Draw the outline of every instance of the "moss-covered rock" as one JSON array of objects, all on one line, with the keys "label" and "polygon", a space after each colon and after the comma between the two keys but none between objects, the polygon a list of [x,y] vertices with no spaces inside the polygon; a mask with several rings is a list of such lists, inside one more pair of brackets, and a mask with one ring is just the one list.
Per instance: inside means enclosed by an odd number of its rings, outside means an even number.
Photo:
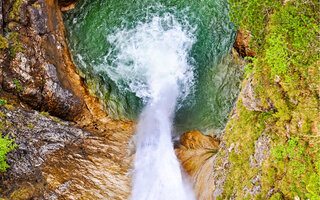
[{"label": "moss-covered rock", "polygon": [[8,48],[9,47],[8,42],[8,40],[4,37],[0,35],[0,53],[4,50]]},{"label": "moss-covered rock", "polygon": [[[238,140],[240,153],[231,153],[230,158],[231,164],[222,198],[249,199],[292,199],[296,198],[305,199],[320,198],[319,193],[309,191],[310,180],[312,179],[314,185],[318,185],[320,181],[311,178],[319,175],[319,146],[320,142],[319,133],[319,97],[318,93],[319,89],[319,60],[318,47],[314,44],[319,44],[319,28],[316,24],[319,19],[317,4],[315,1],[289,1],[282,4],[278,1],[235,1],[231,0],[234,18],[240,25],[240,29],[249,31],[252,35],[250,46],[256,52],[255,57],[251,59],[246,71],[250,74],[244,79],[247,83],[244,87],[236,108],[236,118],[232,118],[226,126],[224,139],[229,147]],[[268,150],[257,146],[263,135],[269,137]],[[270,155],[257,162],[257,148],[261,149],[261,155]],[[252,193],[257,184],[261,186],[259,193]],[[252,178],[259,176],[259,182],[252,182]]]}]

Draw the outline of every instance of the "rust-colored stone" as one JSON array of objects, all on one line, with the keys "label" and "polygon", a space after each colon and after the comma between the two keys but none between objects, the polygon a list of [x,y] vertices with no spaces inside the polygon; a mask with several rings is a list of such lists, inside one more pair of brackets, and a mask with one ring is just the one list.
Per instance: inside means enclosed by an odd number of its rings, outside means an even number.
[{"label": "rust-colored stone", "polygon": [[255,52],[250,49],[250,43],[251,37],[250,32],[241,30],[238,30],[237,37],[235,42],[233,46],[242,57],[253,57],[255,56]]},{"label": "rust-colored stone", "polygon": [[213,168],[215,160],[213,157],[217,153],[219,145],[219,141],[209,136],[204,135],[198,131],[195,130],[184,134],[180,138],[180,146],[176,149],[176,153],[183,167],[190,176],[193,181],[194,185],[194,189],[198,199],[205,199],[209,200],[212,199],[212,194],[215,188],[215,184],[214,183],[215,179],[212,175]]},{"label": "rust-colored stone", "polygon": [[59,6],[60,6],[62,11],[73,9],[77,1],[78,0],[59,0],[58,3],[59,1]]},{"label": "rust-colored stone", "polygon": [[180,137],[180,141],[181,145],[188,149],[217,149],[219,145],[219,141],[216,140],[209,136],[204,135],[200,132],[198,130],[194,130],[184,134]]}]

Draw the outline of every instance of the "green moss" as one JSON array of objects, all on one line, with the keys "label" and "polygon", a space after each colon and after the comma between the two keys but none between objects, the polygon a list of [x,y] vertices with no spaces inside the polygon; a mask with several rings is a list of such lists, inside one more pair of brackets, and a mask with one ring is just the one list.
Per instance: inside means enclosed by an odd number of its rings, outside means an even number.
[{"label": "green moss", "polygon": [[283,200],[283,196],[279,193],[276,193],[272,195],[270,199],[271,200]]},{"label": "green moss", "polygon": [[254,154],[254,141],[264,132],[270,139],[271,155],[262,163],[261,172],[261,193],[256,198],[266,199],[271,186],[277,192],[270,199],[292,199],[297,196],[301,199],[320,199],[319,186],[320,182],[319,178],[319,157],[320,151],[319,124],[320,120],[319,111],[319,97],[318,93],[320,84],[319,67],[319,25],[320,17],[317,13],[319,2],[310,0],[287,1],[285,5],[281,5],[281,1],[271,0],[266,1],[258,0],[249,1],[245,0],[231,0],[232,6],[232,16],[238,23],[242,29],[248,30],[252,33],[251,48],[255,50],[258,56],[248,59],[252,61],[246,68],[247,74],[253,74],[255,82],[253,83],[256,88],[256,93],[264,107],[268,108],[272,102],[274,109],[268,113],[253,112],[246,110],[241,101],[237,101],[237,117],[229,121],[226,130],[225,139],[228,146],[233,143],[239,142],[238,154],[233,152],[229,155],[232,165],[225,186],[225,192],[222,196],[227,198],[232,196],[235,189],[237,189],[237,200],[246,198],[242,188],[246,185],[250,189],[249,179],[257,172],[250,172],[256,170],[248,166],[250,155]]},{"label": "green moss", "polygon": [[8,40],[4,37],[0,35],[0,53],[4,50],[8,48],[9,47],[8,42]]},{"label": "green moss", "polygon": [[40,9],[42,7],[38,4],[34,3],[33,5],[32,3],[32,6],[38,9]]},{"label": "green moss", "polygon": [[24,187],[20,188],[17,190],[16,190],[11,194],[10,199],[21,200],[27,199],[31,199],[35,190],[34,186],[27,186],[29,187]]},{"label": "green moss", "polygon": [[0,172],[5,172],[6,170],[6,169],[10,167],[6,162],[6,154],[11,151],[14,150],[17,145],[15,144],[13,139],[8,139],[8,135],[3,137],[0,131]]},{"label": "green moss", "polygon": [[319,169],[318,171],[318,175],[317,173],[313,173],[309,178],[308,183],[306,187],[306,188],[308,192],[306,195],[306,197],[310,199],[310,200],[314,200],[319,199],[320,188],[319,173]]},{"label": "green moss", "polygon": [[34,125],[32,124],[27,123],[27,127],[31,130],[33,130],[34,129]]},{"label": "green moss", "polygon": [[5,118],[6,116],[7,115],[1,112],[0,113],[0,118]]},{"label": "green moss", "polygon": [[227,142],[227,146],[230,147],[232,143],[236,144],[237,143],[239,144],[237,152],[232,151],[229,155],[231,164],[230,173],[227,174],[227,181],[224,186],[225,192],[222,197],[229,198],[232,196],[235,189],[237,190],[237,198],[242,199],[246,197],[243,189],[245,186],[250,189],[254,186],[251,181],[252,178],[258,175],[260,169],[250,167],[249,161],[250,157],[254,154],[255,148],[255,142],[262,134],[266,129],[265,123],[272,123],[273,118],[271,113],[263,113],[251,111],[247,110],[242,103],[241,96],[237,104],[237,114],[238,116],[230,120],[226,128],[226,133],[224,139]]},{"label": "green moss", "polygon": [[16,108],[12,105],[10,104],[6,104],[4,105],[8,110],[12,110],[11,111],[15,109]]},{"label": "green moss", "polygon": [[26,50],[23,49],[21,44],[20,42],[19,33],[17,32],[13,32],[9,34],[9,42],[10,40],[9,46],[10,56],[12,59],[16,57],[17,53],[21,52],[22,53],[26,53]]},{"label": "green moss", "polygon": [[19,21],[20,19],[20,9],[23,2],[23,0],[15,0],[15,1],[9,14],[9,19],[12,20]]},{"label": "green moss", "polygon": [[40,114],[48,118],[50,117],[50,114],[47,112],[43,111],[41,112],[40,113]]}]

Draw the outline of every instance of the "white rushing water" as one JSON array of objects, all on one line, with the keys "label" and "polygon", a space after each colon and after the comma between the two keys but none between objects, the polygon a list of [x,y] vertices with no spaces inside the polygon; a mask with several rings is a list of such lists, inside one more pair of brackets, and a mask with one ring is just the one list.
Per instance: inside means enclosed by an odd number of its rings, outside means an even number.
[{"label": "white rushing water", "polygon": [[[190,92],[193,85],[193,68],[188,57],[189,52],[196,39],[192,33],[194,28],[190,27],[186,31],[177,21],[173,15],[169,13],[165,13],[160,16],[154,16],[148,22],[138,24],[134,29],[128,30],[118,30],[112,35],[108,36],[108,41],[116,47],[112,50],[117,54],[112,66],[108,66],[104,69],[115,82],[124,89],[134,92],[138,97],[142,98],[146,106],[141,113],[136,132],[136,150],[134,167],[133,188],[131,198],[133,200],[191,200],[195,199],[191,186],[185,182],[180,167],[179,163],[175,154],[172,141],[172,127],[173,119],[178,100],[183,100]],[[188,27],[188,22],[184,21],[184,27]]]}]

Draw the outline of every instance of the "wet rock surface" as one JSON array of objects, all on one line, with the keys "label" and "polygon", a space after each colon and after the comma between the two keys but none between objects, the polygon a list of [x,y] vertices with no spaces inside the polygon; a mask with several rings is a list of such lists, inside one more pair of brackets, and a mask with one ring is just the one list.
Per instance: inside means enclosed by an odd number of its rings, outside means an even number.
[{"label": "wet rock surface", "polygon": [[57,118],[49,118],[35,111],[30,111],[19,109],[11,111],[2,106],[1,106],[0,110],[5,116],[1,118],[2,124],[6,124],[5,131],[2,130],[3,134],[16,137],[15,141],[19,146],[16,150],[7,156],[7,160],[11,167],[8,173],[9,176],[14,175],[19,178],[30,175],[35,169],[33,168],[41,166],[46,159],[46,155],[51,153],[61,148],[64,148],[66,143],[73,143],[78,140],[89,134],[89,133],[80,129],[71,126],[69,122],[61,121]]},{"label": "wet rock surface", "polygon": [[246,80],[244,88],[242,89],[241,96],[243,105],[245,106],[247,110],[253,111],[264,112],[275,111],[277,110],[274,105],[272,101],[268,98],[266,99],[267,103],[267,106],[262,105],[260,98],[256,91],[256,86],[254,76],[254,74],[251,74],[249,78]]},{"label": "wet rock surface", "polygon": [[219,141],[209,136],[204,135],[198,131],[193,131],[183,134],[180,138],[180,144],[178,148],[176,148],[176,153],[184,168],[193,181],[194,189],[198,199],[203,200],[208,200],[213,199],[214,191],[219,187],[218,185],[221,181],[219,177],[214,168],[215,164],[217,161],[217,156],[219,145]]},{"label": "wet rock surface", "polygon": [[130,192],[130,179],[129,170],[131,166],[132,157],[128,156],[128,143],[131,137],[132,129],[120,132],[116,134],[109,133],[104,135],[95,135],[87,131],[74,127],[68,122],[50,116],[46,113],[41,114],[36,111],[31,111],[20,109],[9,110],[3,106],[0,107],[1,117],[1,132],[5,135],[9,135],[10,138],[15,137],[15,140],[19,147],[7,154],[7,163],[11,166],[6,173],[0,175],[0,197],[11,199],[90,199],[127,199]]},{"label": "wet rock surface", "polygon": [[60,6],[62,11],[64,11],[68,10],[73,9],[75,5],[77,2],[77,0],[59,0],[59,6]]},{"label": "wet rock surface", "polygon": [[69,120],[75,120],[82,117],[83,113],[88,112],[88,109],[83,98],[88,93],[85,89],[81,89],[83,84],[81,79],[72,63],[69,51],[66,42],[62,16],[57,0],[25,0],[23,1],[3,1],[3,21],[4,23],[2,28],[6,30],[3,34],[9,42],[9,48],[4,51],[0,56],[0,82],[1,88],[0,92],[1,96],[18,97],[20,102],[33,109],[48,111],[51,114]]},{"label": "wet rock surface", "polygon": [[[40,168],[47,159],[50,154],[73,143],[79,142],[84,137],[90,133],[71,126],[69,122],[61,121],[57,118],[48,118],[50,115],[45,116],[35,111],[29,111],[21,109],[9,110],[3,106],[0,107],[1,117],[1,131],[3,135],[7,135],[12,138],[14,137],[16,142],[19,146],[13,151],[7,154],[7,163],[11,166],[6,173],[0,176],[0,184],[2,192],[0,196],[4,197],[9,195],[15,187],[15,189],[20,187],[22,182],[26,182],[22,185],[28,184],[33,185],[38,181],[40,182],[44,181]],[[43,183],[41,187],[45,187]],[[11,195],[11,199],[15,195]]]}]

